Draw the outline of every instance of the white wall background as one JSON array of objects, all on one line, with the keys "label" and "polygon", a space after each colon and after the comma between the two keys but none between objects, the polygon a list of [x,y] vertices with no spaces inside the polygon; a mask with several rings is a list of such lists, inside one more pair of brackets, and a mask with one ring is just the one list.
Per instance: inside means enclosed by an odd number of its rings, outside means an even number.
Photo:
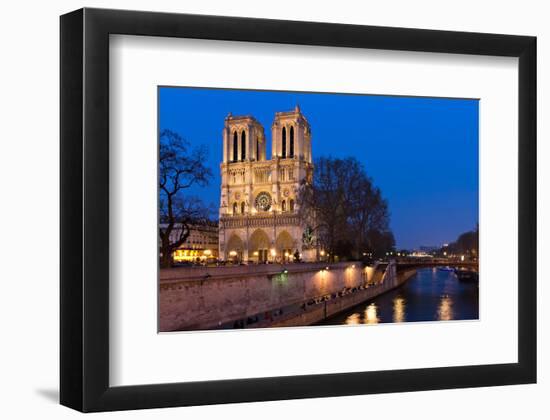
[{"label": "white wall background", "polygon": [[[549,222],[542,215],[550,211],[550,193],[547,184],[550,173],[544,166],[550,156],[549,138],[550,128],[544,116],[549,115],[550,31],[544,1],[493,1],[463,0],[451,3],[434,0],[357,2],[342,0],[334,2],[280,0],[276,2],[207,0],[182,3],[159,0],[155,2],[136,0],[38,2],[23,1],[4,3],[0,17],[1,45],[0,86],[0,184],[1,188],[0,225],[0,307],[1,319],[0,376],[0,416],[11,419],[24,418],[60,419],[77,417],[77,413],[58,405],[58,307],[59,241],[58,237],[59,61],[59,15],[83,6],[258,17],[411,27],[534,35],[538,36],[539,136],[539,262],[550,252],[548,240]],[[546,418],[550,413],[547,400],[550,389],[550,368],[544,355],[548,353],[550,306],[543,306],[543,298],[548,296],[549,286],[544,281],[550,273],[548,266],[539,265],[539,384],[535,385],[351,397],[128,412],[103,414],[98,417],[121,418],[263,418],[274,419],[315,417],[321,419],[351,417],[445,419],[484,418]]]}]

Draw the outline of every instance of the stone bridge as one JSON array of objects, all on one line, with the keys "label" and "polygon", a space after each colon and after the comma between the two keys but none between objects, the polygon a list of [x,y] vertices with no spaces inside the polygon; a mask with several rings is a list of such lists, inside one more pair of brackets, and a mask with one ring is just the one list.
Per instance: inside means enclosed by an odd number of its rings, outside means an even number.
[{"label": "stone bridge", "polygon": [[415,260],[416,259],[402,259],[396,261],[397,272],[411,269],[415,269],[437,267],[443,267],[450,266],[448,267],[467,268],[472,268],[478,271],[478,262],[472,261],[466,261],[443,259]]}]

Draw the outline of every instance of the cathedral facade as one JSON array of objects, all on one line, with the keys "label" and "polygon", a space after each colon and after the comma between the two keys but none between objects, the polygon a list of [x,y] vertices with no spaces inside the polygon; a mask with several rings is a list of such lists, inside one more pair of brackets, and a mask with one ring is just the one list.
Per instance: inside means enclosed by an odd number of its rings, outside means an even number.
[{"label": "cathedral facade", "polygon": [[309,259],[309,251],[302,248],[302,237],[305,227],[298,214],[297,194],[303,180],[312,181],[313,169],[311,149],[311,133],[309,123],[297,105],[294,110],[287,112],[276,112],[271,129],[271,159],[266,156],[266,138],[263,126],[252,116],[234,116],[230,114],[226,117],[223,132],[223,161],[220,165],[221,175],[221,193],[219,213],[219,259],[224,260],[260,262],[279,262],[292,261],[296,252],[305,260]]}]

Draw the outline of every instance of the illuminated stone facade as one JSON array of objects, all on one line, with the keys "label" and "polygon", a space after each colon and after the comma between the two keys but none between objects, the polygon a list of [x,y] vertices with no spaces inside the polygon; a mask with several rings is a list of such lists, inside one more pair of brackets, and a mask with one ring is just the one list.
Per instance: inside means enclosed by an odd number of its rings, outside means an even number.
[{"label": "illuminated stone facade", "polygon": [[287,112],[276,112],[272,127],[272,142],[271,159],[266,158],[266,139],[263,126],[253,116],[234,116],[230,114],[226,117],[223,132],[223,161],[220,166],[221,174],[221,195],[220,204],[219,251],[220,259],[227,260],[262,262],[267,261],[289,261],[297,251],[305,259],[309,259],[309,251],[302,250],[302,238],[304,227],[298,215],[297,193],[301,182],[305,179],[312,180],[313,170],[311,147],[311,133],[309,124],[297,105],[294,110]]}]

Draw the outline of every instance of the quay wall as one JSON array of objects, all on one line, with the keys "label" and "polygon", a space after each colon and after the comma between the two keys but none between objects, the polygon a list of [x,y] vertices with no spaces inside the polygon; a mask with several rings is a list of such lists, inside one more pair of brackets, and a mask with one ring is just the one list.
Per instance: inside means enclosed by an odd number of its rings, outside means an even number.
[{"label": "quay wall", "polygon": [[[284,308],[277,317],[261,320],[250,327],[307,325],[318,321],[386,291],[398,285],[400,275],[396,275],[395,269],[389,270],[391,274],[384,275],[385,265],[381,267],[363,267],[358,263],[349,262],[336,264],[310,263],[280,265],[276,264],[223,267],[185,267],[160,270],[159,299],[159,331],[176,331],[219,328],[236,320],[244,319]],[[325,302],[305,306],[300,310],[296,309],[307,302],[331,294],[355,288],[355,292]],[[365,289],[360,287],[372,282],[377,283]]]},{"label": "quay wall", "polygon": [[415,269],[399,272],[395,278],[395,281],[389,281],[374,285],[365,289],[346,295],[334,300],[326,301],[305,310],[295,315],[289,314],[289,316],[276,321],[270,326],[277,327],[286,327],[310,325],[318,322],[354,307],[378,296],[400,286],[416,273]]}]

